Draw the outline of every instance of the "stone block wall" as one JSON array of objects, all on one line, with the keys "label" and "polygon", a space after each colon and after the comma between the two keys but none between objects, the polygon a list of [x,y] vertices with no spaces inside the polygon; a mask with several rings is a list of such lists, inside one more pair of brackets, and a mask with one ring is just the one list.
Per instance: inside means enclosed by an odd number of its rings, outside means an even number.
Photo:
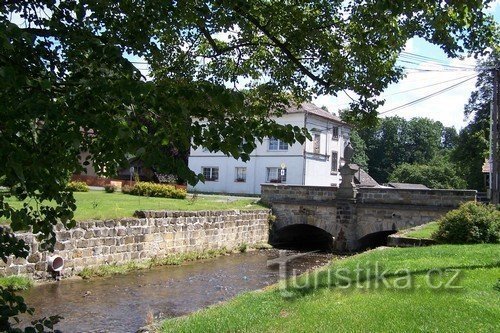
[{"label": "stone block wall", "polygon": [[383,188],[359,188],[357,198],[356,198],[358,202],[367,204],[371,203],[380,204],[424,205],[427,206],[450,207],[456,207],[459,203],[474,200],[477,192],[474,190],[451,190],[429,189],[425,190],[405,189]]},{"label": "stone block wall", "polygon": [[75,228],[68,230],[58,227],[56,231],[56,243],[54,253],[40,252],[37,239],[30,233],[19,233],[19,237],[25,240],[30,247],[30,253],[27,259],[9,259],[7,263],[0,262],[0,275],[26,274],[39,279],[47,278],[52,274],[48,272],[47,260],[50,255],[59,255],[65,259],[64,275],[74,275],[84,268],[113,263],[122,263],[133,260],[141,260],[165,256],[169,254],[227,248],[232,250],[243,244],[256,244],[268,241],[269,217],[270,210],[233,210],[231,211],[209,211],[187,212],[163,211],[158,212],[148,211],[136,212],[137,218],[128,218],[79,222]]},{"label": "stone block wall", "polygon": [[311,201],[328,203],[335,199],[337,195],[338,188],[330,186],[311,186],[293,185],[271,184],[261,184],[261,201],[266,204],[278,202],[295,202],[307,200]]}]

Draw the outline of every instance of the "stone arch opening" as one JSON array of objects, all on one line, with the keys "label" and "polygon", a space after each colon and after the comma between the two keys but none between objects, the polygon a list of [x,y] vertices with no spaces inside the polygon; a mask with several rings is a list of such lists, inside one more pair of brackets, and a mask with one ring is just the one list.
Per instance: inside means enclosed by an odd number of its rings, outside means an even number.
[{"label": "stone arch opening", "polygon": [[307,251],[315,250],[328,251],[332,251],[333,247],[333,238],[331,234],[320,228],[306,224],[293,224],[274,231],[273,236],[269,243],[275,247],[281,249],[285,249]]},{"label": "stone arch opening", "polygon": [[388,236],[397,232],[397,230],[383,230],[385,231],[381,231],[368,234],[364,236],[358,240],[359,248],[359,250],[365,250],[378,247],[381,246],[387,246]]}]

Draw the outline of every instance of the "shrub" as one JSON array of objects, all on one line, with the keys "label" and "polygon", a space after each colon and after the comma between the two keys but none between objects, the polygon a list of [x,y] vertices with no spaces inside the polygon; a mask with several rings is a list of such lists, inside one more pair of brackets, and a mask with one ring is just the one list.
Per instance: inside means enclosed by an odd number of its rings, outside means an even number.
[{"label": "shrub", "polygon": [[127,185],[123,185],[121,189],[121,192],[125,194],[131,194],[133,187],[134,186]]},{"label": "shrub", "polygon": [[144,182],[137,182],[130,190],[129,192],[124,192],[122,188],[122,192],[134,195],[142,196],[159,197],[170,198],[185,199],[187,194],[186,190],[182,189],[178,189],[174,186]]},{"label": "shrub", "polygon": [[114,193],[116,190],[116,186],[114,185],[108,184],[110,185],[105,185],[104,188],[106,193]]},{"label": "shrub", "polygon": [[88,186],[85,182],[76,181],[72,181],[70,182],[69,182],[66,188],[68,191],[73,192],[87,192],[89,191],[89,187]]},{"label": "shrub", "polygon": [[431,237],[439,242],[457,244],[486,243],[500,243],[500,212],[494,205],[485,205],[474,202],[468,202],[463,204],[457,209],[450,211],[438,221],[438,229]]}]

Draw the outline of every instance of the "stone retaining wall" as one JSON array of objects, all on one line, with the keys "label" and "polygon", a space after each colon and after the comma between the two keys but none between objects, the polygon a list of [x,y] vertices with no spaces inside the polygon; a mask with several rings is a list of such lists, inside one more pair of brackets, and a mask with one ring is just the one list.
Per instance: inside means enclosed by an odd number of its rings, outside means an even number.
[{"label": "stone retaining wall", "polygon": [[[159,212],[145,211],[136,212],[137,218],[127,218],[99,221],[90,221],[80,222],[72,229],[57,228],[56,235],[57,240],[54,253],[65,259],[64,275],[74,275],[84,268],[113,263],[123,263],[131,260],[148,259],[164,256],[168,254],[226,248],[233,249],[243,244],[254,244],[268,242],[268,222],[269,210],[233,210],[231,211],[214,211],[180,212],[163,211]],[[27,259],[9,259],[7,263],[0,262],[0,274],[4,275],[27,274],[39,280],[50,276],[47,265],[47,259],[52,253],[38,252],[38,242],[32,233],[20,233],[16,235],[25,240],[30,247],[30,253]]]}]

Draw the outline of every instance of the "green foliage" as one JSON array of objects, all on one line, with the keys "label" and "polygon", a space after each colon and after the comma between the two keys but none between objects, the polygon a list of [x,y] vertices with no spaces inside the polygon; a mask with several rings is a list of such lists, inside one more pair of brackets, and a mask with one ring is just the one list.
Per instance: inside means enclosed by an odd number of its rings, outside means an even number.
[{"label": "green foliage", "polygon": [[408,121],[403,118],[395,116],[381,119],[375,128],[366,128],[359,131],[360,136],[366,145],[366,153],[369,171],[371,176],[380,183],[384,183],[388,181],[391,174],[395,168],[404,163],[413,164],[427,164],[437,156],[448,152],[455,143],[456,137],[456,132],[454,129],[445,127],[439,122],[424,118],[414,118]]},{"label": "green foliage", "polygon": [[439,227],[437,231],[431,237],[439,242],[455,244],[492,243],[500,243],[500,212],[494,205],[485,205],[473,202],[469,202],[461,205],[458,209],[450,211],[438,221]]},{"label": "green foliage", "polygon": [[87,192],[89,191],[89,187],[88,186],[85,182],[73,181],[71,182],[69,182],[66,188],[68,191],[73,192]]},{"label": "green foliage", "polygon": [[121,192],[125,194],[131,194],[133,187],[134,186],[127,185],[123,185],[121,189]]},{"label": "green foliage", "polygon": [[108,184],[110,185],[105,185],[104,188],[106,193],[114,193],[116,190],[117,189],[115,185]]},{"label": "green foliage", "polygon": [[369,171],[369,162],[368,164],[369,159],[366,152],[367,148],[365,143],[356,130],[351,130],[350,135],[350,141],[354,149],[354,154],[352,159],[352,163],[355,163],[367,172]]},{"label": "green foliage", "polygon": [[15,275],[11,276],[5,277],[0,277],[0,287],[6,288],[10,288],[13,290],[26,290],[32,287],[33,285],[33,281],[29,278],[25,276],[22,276]]},{"label": "green foliage", "polygon": [[249,247],[247,243],[243,243],[238,247],[238,251],[242,253],[243,253],[247,252]]},{"label": "green foliage", "polygon": [[422,184],[434,189],[461,189],[466,188],[467,185],[465,180],[460,177],[457,173],[456,167],[445,158],[436,158],[428,164],[412,164],[404,163],[396,167],[389,176],[389,181],[394,182]]},{"label": "green foliage", "polygon": [[163,257],[156,257],[151,259],[140,261],[131,261],[124,264],[113,263],[108,265],[103,265],[96,267],[88,268],[84,268],[78,275],[84,279],[89,279],[95,277],[102,277],[128,273],[134,271],[153,268],[152,267],[171,265],[180,265],[185,262],[213,258],[226,254],[230,252],[225,247],[220,249],[202,251],[200,252],[195,251],[183,253],[176,253],[167,255]]},{"label": "green foliage", "polygon": [[187,192],[185,189],[177,188],[172,185],[168,185],[152,183],[144,182],[138,182],[133,185],[128,194],[140,196],[169,198],[182,199],[186,199]]},{"label": "green foliage", "polygon": [[492,101],[493,92],[492,88],[493,84],[493,72],[488,69],[494,67],[498,68],[500,64],[500,53],[498,46],[487,59],[478,63],[478,78],[476,82],[476,90],[472,92],[464,109],[465,116],[471,118],[469,124],[461,130],[457,139],[456,147],[453,151],[451,157],[453,161],[457,166],[464,179],[467,180],[468,187],[481,191],[485,191],[484,176],[482,172],[482,166],[489,153],[490,119],[490,105]]}]

